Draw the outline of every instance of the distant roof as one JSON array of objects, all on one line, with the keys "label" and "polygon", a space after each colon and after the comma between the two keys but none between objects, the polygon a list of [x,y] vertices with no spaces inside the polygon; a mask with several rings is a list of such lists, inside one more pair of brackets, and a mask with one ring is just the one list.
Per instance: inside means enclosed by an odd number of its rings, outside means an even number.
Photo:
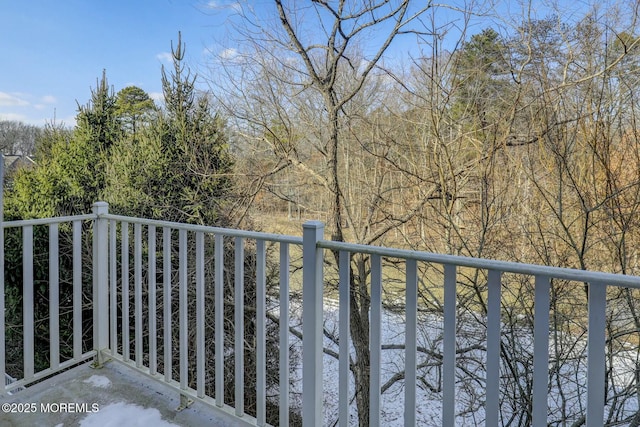
[{"label": "distant roof", "polygon": [[4,155],[4,165],[6,171],[10,171],[15,170],[21,167],[30,167],[36,164],[32,157],[24,155]]}]

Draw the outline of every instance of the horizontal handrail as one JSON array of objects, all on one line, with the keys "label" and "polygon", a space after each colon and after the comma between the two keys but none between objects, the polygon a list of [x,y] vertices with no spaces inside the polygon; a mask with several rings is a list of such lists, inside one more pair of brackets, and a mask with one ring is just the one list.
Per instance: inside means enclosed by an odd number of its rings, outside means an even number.
[{"label": "horizontal handrail", "polygon": [[318,247],[331,250],[376,255],[393,258],[408,259],[439,264],[493,270],[509,273],[536,276],[540,276],[571,281],[594,283],[599,283],[616,286],[622,286],[640,289],[640,276],[634,276],[558,267],[495,260],[454,255],[439,254],[426,252],[357,244],[324,240],[317,242]]},{"label": "horizontal handrail", "polygon": [[10,221],[0,222],[0,226],[4,228],[17,228],[26,226],[45,225],[56,224],[68,222],[94,220],[98,217],[94,214],[84,214],[82,215],[69,216],[50,218],[44,218],[24,220]]},{"label": "horizontal handrail", "polygon": [[287,243],[291,244],[302,245],[302,238],[293,236],[243,230],[225,228],[182,223],[168,221],[138,218],[111,214],[99,215],[99,218],[118,221],[127,222],[133,224],[153,225],[157,227],[166,227],[178,230],[182,230],[215,234],[233,237],[237,237],[260,240],[264,240],[281,243]]}]

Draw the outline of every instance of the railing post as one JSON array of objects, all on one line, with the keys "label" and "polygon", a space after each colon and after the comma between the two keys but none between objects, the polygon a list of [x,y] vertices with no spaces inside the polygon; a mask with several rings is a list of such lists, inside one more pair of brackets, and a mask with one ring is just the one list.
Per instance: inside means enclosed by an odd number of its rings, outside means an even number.
[{"label": "railing post", "polygon": [[323,250],[317,247],[317,242],[323,239],[324,229],[324,223],[317,221],[309,221],[303,224],[303,379],[303,392],[302,396],[303,402],[303,427],[322,426],[323,390],[322,386],[323,378],[323,343],[322,339],[323,313]]},{"label": "railing post", "polygon": [[588,288],[588,328],[587,351],[587,396],[586,427],[602,426],[604,421],[604,409],[606,398],[606,319],[606,283],[591,282]]},{"label": "railing post", "polygon": [[93,323],[94,349],[97,353],[94,362],[94,367],[100,367],[105,363],[106,353],[102,354],[108,349],[109,343],[109,299],[108,246],[109,237],[108,232],[108,225],[109,221],[102,216],[108,214],[108,203],[104,202],[97,202],[93,204],[93,213],[98,217],[94,220],[93,231]]}]

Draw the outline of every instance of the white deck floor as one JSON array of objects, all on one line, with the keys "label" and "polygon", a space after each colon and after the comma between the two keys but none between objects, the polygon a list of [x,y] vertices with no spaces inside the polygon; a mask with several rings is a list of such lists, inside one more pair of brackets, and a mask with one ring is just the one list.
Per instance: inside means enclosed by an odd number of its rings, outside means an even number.
[{"label": "white deck floor", "polygon": [[[10,396],[0,399],[0,427],[27,426],[65,427],[72,426],[94,427],[101,426],[144,426],[151,425],[155,427],[186,426],[239,426],[239,422],[203,404],[196,402],[186,409],[178,411],[180,400],[177,392],[141,373],[115,362],[110,362],[100,369],[93,369],[87,364],[81,365]],[[24,410],[35,410],[29,413]]]}]

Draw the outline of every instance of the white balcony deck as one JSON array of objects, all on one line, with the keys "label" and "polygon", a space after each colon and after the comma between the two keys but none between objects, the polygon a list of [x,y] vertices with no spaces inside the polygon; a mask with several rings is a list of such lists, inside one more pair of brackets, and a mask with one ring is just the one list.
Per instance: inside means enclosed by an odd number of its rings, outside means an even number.
[{"label": "white balcony deck", "polygon": [[[102,368],[96,369],[92,368],[90,363],[83,364],[47,379],[31,387],[0,399],[0,404],[9,404],[13,412],[0,411],[0,427],[17,426],[31,427],[76,426],[80,425],[95,426],[117,425],[142,427],[153,423],[153,427],[171,427],[210,426],[227,427],[244,426],[249,425],[233,417],[212,409],[202,402],[194,401],[186,408],[180,408],[181,403],[179,395],[175,390],[129,367],[115,361],[105,364]],[[22,409],[26,404],[36,411],[26,412]],[[63,405],[70,405],[69,410]]]}]

